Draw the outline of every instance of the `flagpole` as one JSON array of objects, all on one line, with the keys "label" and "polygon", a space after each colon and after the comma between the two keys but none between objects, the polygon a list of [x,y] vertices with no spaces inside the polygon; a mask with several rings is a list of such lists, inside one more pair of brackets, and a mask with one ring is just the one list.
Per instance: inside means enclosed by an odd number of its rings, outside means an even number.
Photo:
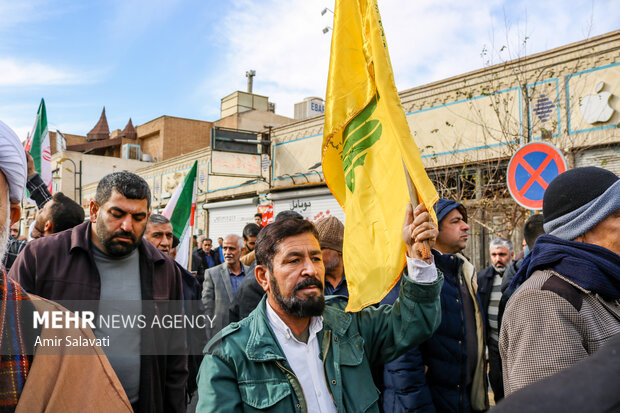
[{"label": "flagpole", "polygon": [[188,265],[187,270],[191,272],[192,264],[192,260],[193,256],[192,251],[193,253],[193,225],[190,226],[189,243],[189,250],[188,255],[189,253]]},{"label": "flagpole", "polygon": [[[413,210],[419,205],[419,201],[416,189],[405,164],[403,160],[402,160],[408,188],[410,198]],[[419,251],[423,259],[431,259],[431,251],[430,246],[428,240],[424,240],[423,243],[423,250]]]},{"label": "flagpole", "polygon": [[[189,241],[190,245],[188,255],[189,253],[188,266],[188,271],[191,271],[192,260],[193,254],[192,255],[193,247],[193,235],[194,231],[193,230],[195,222],[196,197],[197,187],[197,179],[194,179],[193,191],[192,196],[192,202],[190,216],[190,228]],[[200,247],[202,246],[197,246]]]}]

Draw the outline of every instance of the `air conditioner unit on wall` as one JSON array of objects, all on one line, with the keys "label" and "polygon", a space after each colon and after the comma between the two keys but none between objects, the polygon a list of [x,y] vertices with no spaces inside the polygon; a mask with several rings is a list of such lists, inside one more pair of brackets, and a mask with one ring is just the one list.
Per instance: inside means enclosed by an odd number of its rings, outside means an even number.
[{"label": "air conditioner unit on wall", "polygon": [[141,150],[141,146],[138,144],[123,144],[121,150],[121,155],[123,159],[126,159],[141,160],[142,154]]}]

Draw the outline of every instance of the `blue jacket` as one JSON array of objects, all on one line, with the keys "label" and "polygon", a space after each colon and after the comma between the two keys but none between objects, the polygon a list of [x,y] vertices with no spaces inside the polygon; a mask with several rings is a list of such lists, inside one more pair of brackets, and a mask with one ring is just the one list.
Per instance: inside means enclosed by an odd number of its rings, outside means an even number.
[{"label": "blue jacket", "polygon": [[[385,365],[383,379],[384,390],[382,398],[383,412],[472,412],[470,398],[472,390],[465,385],[467,372],[465,327],[461,293],[458,277],[464,262],[458,256],[449,254],[442,255],[433,249],[436,266],[443,272],[445,281],[440,294],[442,317],[440,325],[431,338],[420,345],[412,348],[406,353],[392,362]],[[482,351],[479,351],[478,367],[472,385],[476,387],[477,401],[480,410],[484,410],[487,403],[486,384]],[[475,296],[475,304],[477,308],[479,329],[477,333],[478,341],[483,340],[483,323],[478,300]],[[471,276],[475,278],[475,271]]]}]

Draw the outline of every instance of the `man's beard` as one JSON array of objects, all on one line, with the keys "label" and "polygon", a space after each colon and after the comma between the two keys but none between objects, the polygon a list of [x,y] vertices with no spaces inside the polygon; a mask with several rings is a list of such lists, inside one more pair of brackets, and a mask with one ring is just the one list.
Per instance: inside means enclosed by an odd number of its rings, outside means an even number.
[{"label": "man's beard", "polygon": [[503,274],[505,272],[506,268],[506,266],[501,266],[501,267],[496,265],[492,265],[496,272]]},{"label": "man's beard", "polygon": [[[6,218],[0,221],[0,260],[3,260],[5,254],[7,250],[9,237],[10,233],[9,231],[11,223],[10,220],[10,213],[8,213]],[[1,268],[0,273],[1,275]]]},{"label": "man's beard", "polygon": [[[144,231],[137,238],[133,233],[121,230],[114,233],[113,234],[109,233],[102,220],[97,220],[96,227],[97,238],[104,247],[104,251],[107,255],[115,257],[120,257],[128,255],[135,249],[142,238]],[[113,238],[121,236],[129,238],[131,242],[118,241]]]},{"label": "man's beard", "polygon": [[[307,278],[295,286],[290,297],[284,297],[281,293],[274,276],[270,274],[269,279],[270,286],[276,301],[285,312],[296,317],[303,318],[323,315],[325,300],[323,292],[323,286],[320,281],[314,278]],[[309,297],[305,299],[297,297],[296,293],[302,289],[311,286],[317,286],[322,292],[317,296]]]},{"label": "man's beard", "polygon": [[325,271],[326,274],[330,274],[338,267],[340,263],[340,259],[335,259],[328,261],[324,261]]}]

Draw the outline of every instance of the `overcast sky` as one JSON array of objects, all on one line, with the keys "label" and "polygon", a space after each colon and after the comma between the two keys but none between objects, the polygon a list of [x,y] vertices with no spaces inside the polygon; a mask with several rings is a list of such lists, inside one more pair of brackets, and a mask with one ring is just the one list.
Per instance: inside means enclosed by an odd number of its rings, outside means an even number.
[{"label": "overcast sky", "polygon": [[[166,115],[213,121],[219,118],[220,99],[233,91],[246,89],[245,71],[255,69],[254,93],[269,96],[279,114],[293,117],[293,104],[309,96],[324,97],[332,31],[322,34],[323,27],[332,26],[333,13],[320,14],[325,7],[334,10],[334,0],[192,0],[100,0],[96,1],[36,0],[0,0],[0,118],[14,128],[23,140],[32,127],[40,99],[45,98],[50,130],[84,135],[95,125],[104,105],[111,130],[124,127],[130,116],[135,125]],[[378,0],[398,89],[404,90],[484,67],[487,61],[491,63],[542,51],[619,29],[620,0]],[[483,58],[480,53],[485,49],[492,53]]]}]

